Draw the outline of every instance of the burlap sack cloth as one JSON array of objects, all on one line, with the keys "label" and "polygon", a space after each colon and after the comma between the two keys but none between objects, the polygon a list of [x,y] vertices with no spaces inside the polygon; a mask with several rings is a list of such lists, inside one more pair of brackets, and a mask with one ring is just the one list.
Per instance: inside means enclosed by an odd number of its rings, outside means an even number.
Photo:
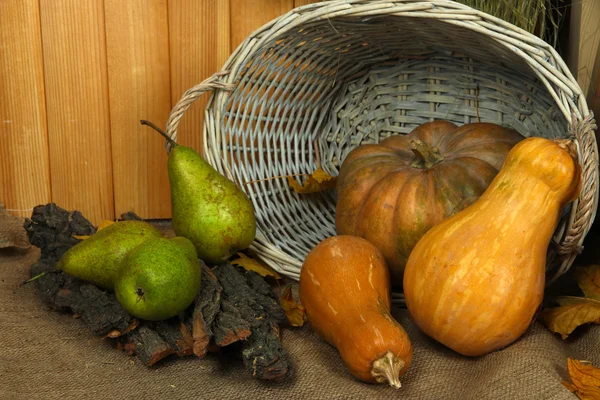
[{"label": "burlap sack cloth", "polygon": [[308,327],[282,329],[282,342],[291,355],[294,368],[293,378],[283,383],[266,383],[253,379],[238,360],[225,359],[212,355],[202,360],[193,357],[182,359],[174,357],[154,368],[147,368],[136,359],[115,349],[84,327],[83,322],[69,315],[48,311],[36,294],[33,285],[17,287],[28,275],[29,266],[38,258],[37,248],[27,252],[3,249],[0,253],[0,399],[84,399],[263,399],[270,398],[313,399],[379,399],[394,398],[419,399],[577,399],[560,382],[569,379],[566,367],[568,357],[587,360],[600,367],[599,326],[581,328],[566,341],[550,333],[540,323],[535,323],[523,338],[505,350],[479,358],[468,358],[457,355],[421,334],[409,317],[406,310],[396,309],[394,315],[407,330],[414,346],[414,360],[409,370],[402,378],[402,388],[397,390],[381,385],[363,384],[353,379],[346,370],[336,350],[319,339]]}]

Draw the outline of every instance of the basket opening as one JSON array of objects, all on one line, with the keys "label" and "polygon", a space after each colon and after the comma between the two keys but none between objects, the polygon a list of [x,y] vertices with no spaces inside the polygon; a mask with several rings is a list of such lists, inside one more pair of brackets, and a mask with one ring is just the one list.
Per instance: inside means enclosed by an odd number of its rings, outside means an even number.
[{"label": "basket opening", "polygon": [[445,119],[460,124],[477,121],[498,123],[515,129],[526,136],[563,137],[567,136],[567,122],[547,90],[524,60],[493,38],[458,25],[434,19],[386,15],[360,19],[344,17],[312,21],[273,38],[251,52],[233,68],[236,73],[236,89],[230,93],[218,95],[223,97],[219,111],[220,151],[230,177],[249,194],[257,211],[259,230],[268,243],[276,243],[285,252],[302,259],[311,248],[324,238],[335,234],[335,192],[300,195],[289,188],[286,176],[294,176],[301,183],[319,166],[333,176],[338,174],[341,163],[350,150],[362,143],[376,143],[387,136],[407,133],[422,123],[438,119]]}]

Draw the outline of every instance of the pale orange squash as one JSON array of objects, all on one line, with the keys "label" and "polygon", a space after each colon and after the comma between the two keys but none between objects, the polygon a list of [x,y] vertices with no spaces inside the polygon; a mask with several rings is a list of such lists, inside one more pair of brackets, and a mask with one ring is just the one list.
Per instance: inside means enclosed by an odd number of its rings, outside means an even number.
[{"label": "pale orange squash", "polygon": [[352,375],[365,382],[380,383],[388,382],[392,387],[400,388],[399,377],[406,371],[412,361],[412,346],[406,332],[390,313],[391,302],[390,293],[391,286],[389,272],[381,252],[367,240],[357,237],[341,235],[326,239],[316,246],[307,256],[301,269],[299,289],[300,299],[306,311],[306,315],[314,331],[327,342],[337,348],[345,364]]},{"label": "pale orange squash", "polygon": [[429,336],[459,353],[470,356],[483,355],[511,344],[526,331],[542,301],[545,283],[546,253],[564,206],[578,196],[581,183],[581,168],[572,156],[572,142],[564,140],[554,141],[542,138],[528,138],[515,146],[508,154],[503,166],[488,188],[475,203],[434,227],[421,238],[409,256],[404,277],[404,291],[407,307],[418,326]]}]

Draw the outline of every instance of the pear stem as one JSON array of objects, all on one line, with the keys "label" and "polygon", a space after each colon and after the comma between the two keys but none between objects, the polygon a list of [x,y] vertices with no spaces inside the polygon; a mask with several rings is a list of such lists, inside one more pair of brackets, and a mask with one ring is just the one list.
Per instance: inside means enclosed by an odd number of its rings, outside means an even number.
[{"label": "pear stem", "polygon": [[21,287],[34,281],[48,274],[53,273],[57,273],[62,271],[60,270],[53,270],[49,271],[46,271],[39,274],[23,282],[18,286]]},{"label": "pear stem", "polygon": [[172,146],[177,146],[177,142],[176,142],[171,138],[160,128],[156,125],[149,121],[145,120],[140,120],[141,125],[146,125],[151,127],[152,128],[165,138]]}]

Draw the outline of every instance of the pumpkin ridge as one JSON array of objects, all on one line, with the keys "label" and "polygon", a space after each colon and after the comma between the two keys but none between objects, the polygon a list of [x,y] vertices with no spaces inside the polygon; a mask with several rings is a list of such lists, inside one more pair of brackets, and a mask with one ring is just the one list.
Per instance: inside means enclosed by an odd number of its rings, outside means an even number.
[{"label": "pumpkin ridge", "polygon": [[[414,176],[412,177],[407,177],[402,185],[397,192],[396,200],[394,204],[395,204],[390,220],[393,225],[400,227],[400,225],[395,223],[397,216],[398,211],[400,208],[399,201],[401,201],[401,196],[407,184]],[[405,261],[405,263],[408,258],[408,254],[404,254],[403,249],[396,245],[396,255],[400,255]],[[393,229],[396,237],[402,237],[398,231],[397,231],[398,227],[397,229]],[[390,275],[394,275],[393,269],[390,269]],[[386,262],[390,262],[387,259]]]},{"label": "pumpkin ridge", "polygon": [[[363,213],[366,211],[364,206],[369,200],[371,195],[374,191],[373,189],[380,183],[390,176],[388,174],[377,181],[371,188],[370,192],[366,195],[364,197],[363,203],[361,204],[359,214],[356,215],[355,222],[355,228],[354,232],[360,235],[365,235],[367,239],[370,239],[368,234],[364,234],[363,232],[359,232],[359,230],[357,226],[358,222],[363,220]],[[399,207],[397,206],[398,200],[404,189],[406,185],[412,178],[411,176],[407,176],[404,180],[403,184],[398,188],[396,198],[394,203],[395,205],[390,221],[394,221],[394,217]],[[396,174],[403,174],[407,172],[401,170],[394,173]]]},{"label": "pumpkin ridge", "polygon": [[[398,213],[405,210],[400,203],[404,201],[408,194],[406,191],[411,185],[415,185],[416,191],[420,187],[424,187],[423,180],[428,180],[427,174],[432,170],[424,170],[418,169],[406,179],[404,184],[398,192],[398,196],[396,202],[393,212],[393,218],[391,222],[397,228],[394,230],[396,239],[395,250],[395,254],[400,256],[405,263],[408,259],[411,250],[416,243],[414,236],[414,230],[406,230],[407,223],[411,223],[414,228],[416,218],[414,214],[408,215],[399,215]],[[401,277],[397,276],[399,273],[396,268],[391,268],[390,272],[397,282],[402,282]],[[428,218],[424,218],[420,223],[420,227],[428,224]],[[394,265],[387,258],[388,265]],[[421,209],[428,209],[426,206]]]}]

